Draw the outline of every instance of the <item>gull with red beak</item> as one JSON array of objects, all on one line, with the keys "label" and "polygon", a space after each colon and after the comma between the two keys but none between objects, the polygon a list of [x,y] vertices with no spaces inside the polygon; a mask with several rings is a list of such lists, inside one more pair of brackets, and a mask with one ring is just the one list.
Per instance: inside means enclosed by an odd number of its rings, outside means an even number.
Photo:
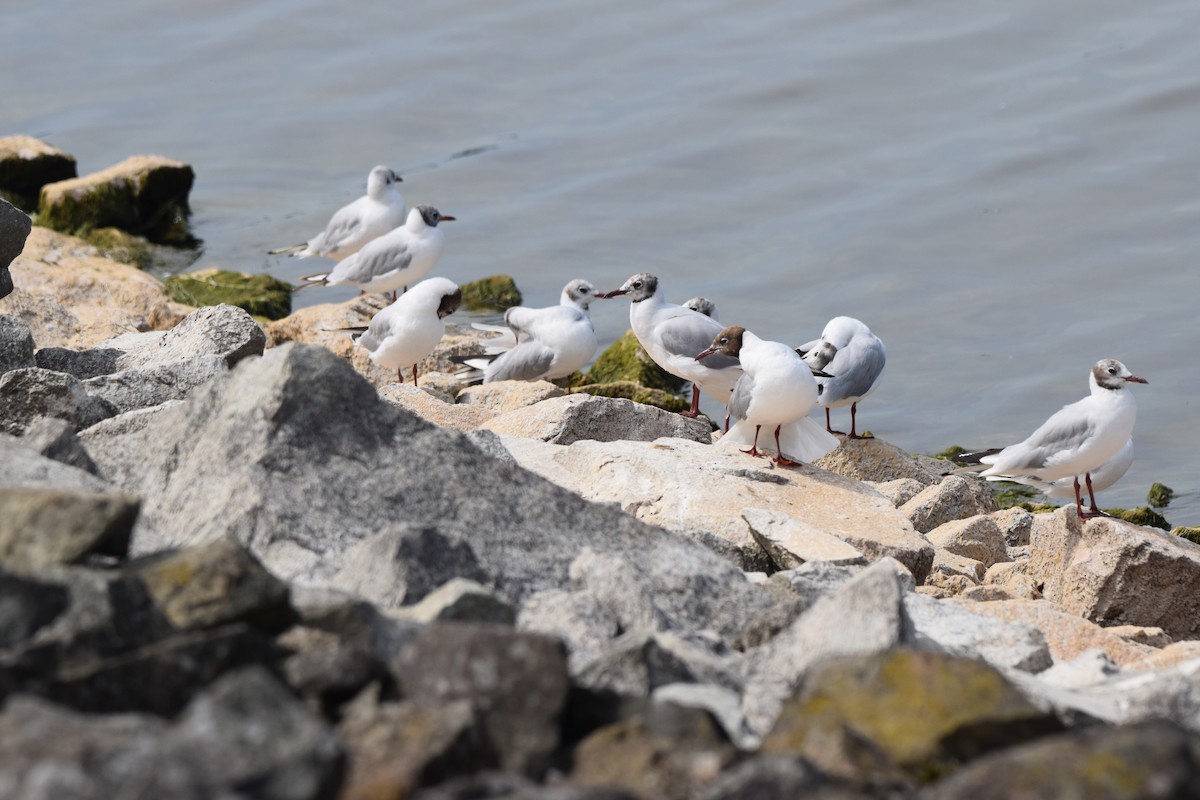
[{"label": "gull with red beak", "polygon": [[[1063,407],[1023,441],[979,460],[990,467],[979,474],[986,478],[998,477],[1016,480],[1031,478],[1050,483],[1072,477],[1077,510],[1081,519],[1104,515],[1098,509],[1094,494],[1092,474],[1120,452],[1130,440],[1136,418],[1136,404],[1132,393],[1128,391],[1129,384],[1148,382],[1129,371],[1124,364],[1114,359],[1102,359],[1094,365],[1089,376],[1090,396]],[[1084,513],[1080,493],[1080,476],[1085,477],[1091,508]]]},{"label": "gull with red beak", "polygon": [[728,406],[729,414],[736,422],[718,443],[725,446],[749,444],[749,449],[742,451],[754,456],[760,455],[758,440],[762,429],[773,430],[776,454],[772,461],[779,466],[790,466],[802,461],[811,462],[836,449],[840,441],[807,416],[818,400],[817,384],[812,370],[792,348],[782,343],[763,340],[738,325],[720,330],[708,347],[694,357],[697,362],[721,355],[739,359],[743,372],[735,386]]},{"label": "gull with red beak", "polygon": [[720,323],[704,314],[686,307],[669,303],[663,297],[657,277],[646,273],[640,273],[629,278],[619,289],[597,296],[608,298],[625,295],[631,299],[630,323],[636,337],[653,361],[669,373],[693,384],[691,407],[683,416],[695,417],[699,415],[699,397],[701,390],[724,406],[728,403],[735,384],[743,372],[736,357],[725,355],[714,355],[703,363],[696,360],[696,354],[707,347],[722,328]]}]

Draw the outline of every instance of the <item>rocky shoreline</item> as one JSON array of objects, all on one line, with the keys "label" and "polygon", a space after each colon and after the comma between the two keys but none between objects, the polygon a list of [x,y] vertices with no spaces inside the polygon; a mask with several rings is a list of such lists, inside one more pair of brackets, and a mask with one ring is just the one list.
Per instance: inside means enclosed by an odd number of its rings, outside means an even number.
[{"label": "rocky shoreline", "polygon": [[[620,397],[570,393],[548,383],[459,387],[447,359],[478,345],[467,330],[450,337],[422,368],[423,388],[397,384],[330,329],[370,317],[376,298],[310,308],[267,324],[228,304],[193,309],[173,302],[153,277],[103,258],[77,238],[35,227],[12,269],[16,291],[0,301],[0,748],[0,794],[16,797],[526,798],[987,797],[1190,797],[1200,792],[1200,546],[1170,533],[1117,520],[999,508],[989,485],[875,439],[848,441],[818,464],[785,470],[713,444],[710,425]],[[22,225],[0,217],[0,254],[9,253]]]}]

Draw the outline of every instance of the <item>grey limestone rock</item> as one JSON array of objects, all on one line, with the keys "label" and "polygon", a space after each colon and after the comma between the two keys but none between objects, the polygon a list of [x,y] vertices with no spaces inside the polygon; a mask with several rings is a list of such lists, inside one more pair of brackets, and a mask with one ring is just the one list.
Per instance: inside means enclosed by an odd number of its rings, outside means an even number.
[{"label": "grey limestone rock", "polygon": [[114,408],[104,400],[89,395],[82,383],[72,376],[35,367],[10,370],[0,376],[0,431],[20,435],[38,419],[49,416],[66,420],[78,431],[114,414]]},{"label": "grey limestone rock", "polygon": [[137,498],[119,494],[70,491],[45,488],[0,488],[0,564],[19,571],[36,573],[54,565],[75,562],[93,551],[121,557],[126,553],[133,525],[138,513],[139,502]]},{"label": "grey limestone rock", "polygon": [[31,220],[29,216],[6,201],[0,198],[0,299],[13,292],[13,284],[8,268],[12,261],[21,253],[32,226]]},{"label": "grey limestone rock", "polygon": [[484,428],[500,434],[530,437],[556,444],[567,445],[580,440],[611,441],[629,440],[650,441],[665,437],[677,437],[706,443],[711,441],[711,427],[703,420],[686,418],[668,411],[626,399],[577,394],[548,399],[501,415],[484,423]]},{"label": "grey limestone rock", "polygon": [[99,475],[98,468],[80,441],[74,429],[67,421],[52,417],[43,417],[32,422],[26,429],[21,441],[24,445],[46,457],[67,465],[86,471],[94,475]]},{"label": "grey limestone rock", "polygon": [[35,366],[34,357],[34,341],[29,326],[19,318],[11,315],[0,315],[0,374],[16,369]]},{"label": "grey limestone rock", "polygon": [[908,517],[917,531],[927,533],[943,523],[963,519],[980,514],[987,514],[997,510],[997,504],[989,484],[982,480],[953,475],[947,475],[938,483],[927,488],[914,496],[900,507],[900,511]]}]

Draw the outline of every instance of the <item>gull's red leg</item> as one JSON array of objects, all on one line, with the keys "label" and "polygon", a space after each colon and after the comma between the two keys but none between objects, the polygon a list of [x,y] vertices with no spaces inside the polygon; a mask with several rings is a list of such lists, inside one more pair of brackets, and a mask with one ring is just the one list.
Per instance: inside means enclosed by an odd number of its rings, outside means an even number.
[{"label": "gull's red leg", "polygon": [[757,439],[761,429],[761,425],[756,425],[754,440],[752,446],[749,450],[743,450],[742,452],[756,457],[761,455],[757,449]]},{"label": "gull's red leg", "polygon": [[776,427],[775,432],[775,440],[777,448],[777,456],[772,462],[779,466],[793,466],[799,463],[787,458],[783,455],[780,440],[781,425]]},{"label": "gull's red leg", "polygon": [[681,416],[694,418],[699,416],[699,402],[700,388],[693,382],[692,393],[692,398],[690,410],[686,412],[681,412]]}]

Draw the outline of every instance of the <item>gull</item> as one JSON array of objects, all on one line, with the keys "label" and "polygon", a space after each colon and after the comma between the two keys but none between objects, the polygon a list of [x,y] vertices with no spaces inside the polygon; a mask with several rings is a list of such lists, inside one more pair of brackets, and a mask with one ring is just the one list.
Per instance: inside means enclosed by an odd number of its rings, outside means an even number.
[{"label": "gull", "polygon": [[701,363],[694,358],[696,354],[708,347],[722,327],[719,322],[692,309],[666,302],[660,290],[657,277],[645,272],[631,276],[619,289],[598,296],[605,297],[628,295],[631,301],[630,321],[634,334],[652,360],[672,375],[693,383],[691,407],[683,416],[692,417],[699,416],[699,395],[701,390],[724,405],[728,404],[733,387],[742,373],[736,357],[715,354]]},{"label": "gull", "polygon": [[474,324],[477,329],[499,331],[503,335],[486,343],[491,359],[486,356],[466,359],[461,362],[482,370],[484,383],[506,380],[553,380],[569,377],[593,356],[599,344],[589,314],[589,306],[597,296],[595,287],[585,279],[575,279],[565,285],[558,305],[542,308],[516,306],[506,310],[504,317],[507,328]]},{"label": "gull", "polygon": [[831,433],[842,433],[831,428],[830,409],[850,405],[852,422],[849,437],[853,439],[861,438],[856,431],[856,404],[871,393],[884,369],[886,358],[886,350],[881,340],[862,321],[846,316],[838,316],[829,321],[822,332],[821,338],[803,345],[796,350],[812,368],[832,372],[832,377],[818,379],[818,404],[825,408],[826,430]]},{"label": "gull", "polygon": [[702,296],[697,296],[686,301],[682,304],[685,308],[689,308],[713,319],[719,321],[716,304],[712,301]]},{"label": "gull", "polygon": [[[1133,440],[1131,436],[1122,448],[1111,458],[1095,469],[1090,471],[1093,491],[1101,491],[1110,487],[1116,483],[1125,475],[1132,463],[1134,456]],[[1052,498],[1073,498],[1073,476],[1051,481],[1046,481],[1028,476],[1003,476],[993,475],[986,478],[990,481],[1008,481],[1029,486]],[[979,464],[982,457],[993,455],[1000,452],[1001,448],[973,453],[963,453],[953,459],[957,462]],[[979,472],[969,468],[963,472]]]},{"label": "gull", "polygon": [[457,219],[429,205],[417,205],[410,211],[405,224],[371,241],[354,254],[340,261],[331,271],[302,277],[303,283],[298,288],[321,285],[354,285],[364,292],[391,292],[394,300],[396,290],[414,284],[428,274],[437,261],[444,247],[444,234],[438,223]]},{"label": "gull", "polygon": [[367,194],[336,211],[322,232],[305,243],[268,251],[272,255],[286,254],[301,258],[317,256],[340,260],[353,254],[369,242],[402,224],[405,220],[406,204],[396,184],[403,181],[393,170],[385,166],[376,166],[368,173]]},{"label": "gull", "polygon": [[[1008,479],[1031,478],[1051,483],[1068,478],[1072,479],[1077,511],[1081,519],[1102,515],[1095,500],[1092,473],[1118,454],[1130,440],[1136,417],[1136,402],[1127,385],[1148,382],[1134,375],[1119,360],[1102,359],[1094,365],[1089,376],[1090,395],[1063,407],[1023,441],[981,458],[979,462],[989,466],[979,474],[987,478],[1004,476]],[[1082,507],[1079,478],[1082,474],[1087,486],[1091,509],[1085,514]]]},{"label": "gull", "polygon": [[836,449],[840,441],[807,416],[819,398],[817,382],[811,369],[790,346],[781,343],[765,340],[739,326],[729,326],[719,332],[708,347],[694,357],[697,362],[718,354],[739,359],[743,373],[735,385],[728,407],[730,416],[737,421],[719,442],[730,444],[750,443],[750,448],[742,451],[754,456],[765,455],[758,451],[758,438],[763,427],[774,431],[776,454],[772,461],[779,466],[790,466],[802,461],[813,461]]},{"label": "gull", "polygon": [[375,315],[366,330],[356,341],[369,352],[370,360],[384,368],[397,370],[398,380],[403,383],[402,367],[412,364],[413,386],[417,385],[419,362],[432,353],[445,332],[444,317],[456,311],[462,300],[461,289],[447,278],[435,277],[419,283]]}]

